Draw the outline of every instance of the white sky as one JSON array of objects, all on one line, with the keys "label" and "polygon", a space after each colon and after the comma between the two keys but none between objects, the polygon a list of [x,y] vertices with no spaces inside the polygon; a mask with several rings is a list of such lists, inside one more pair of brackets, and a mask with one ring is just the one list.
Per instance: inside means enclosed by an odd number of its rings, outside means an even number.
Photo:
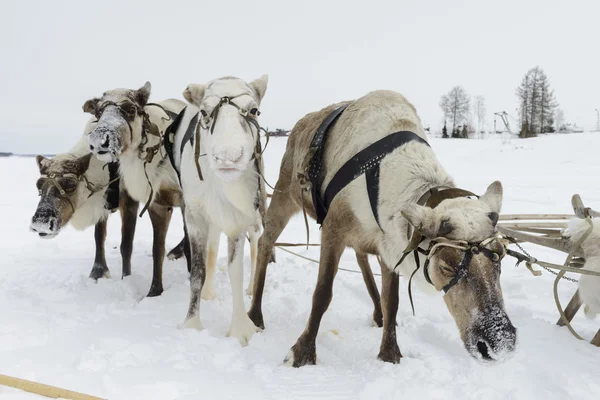
[{"label": "white sky", "polygon": [[[189,82],[201,83],[228,74],[251,80],[267,72],[271,80],[262,107],[261,124],[270,128],[291,128],[301,116],[337,101],[356,98],[374,89],[394,89],[404,94],[416,106],[425,126],[440,129],[442,114],[438,105],[440,96],[455,85],[463,85],[471,95],[482,95],[486,98],[488,127],[493,123],[493,112],[505,110],[517,118],[515,89],[528,69],[539,64],[546,72],[567,120],[592,130],[596,122],[595,108],[600,108],[600,34],[600,0],[483,0],[307,1],[261,0],[129,1],[35,1],[3,1],[0,22],[0,151],[31,152],[64,152],[78,139],[88,116],[80,110],[84,101],[114,87],[138,88],[148,79],[153,85],[152,101],[180,95]],[[517,130],[516,120],[509,120]]]}]

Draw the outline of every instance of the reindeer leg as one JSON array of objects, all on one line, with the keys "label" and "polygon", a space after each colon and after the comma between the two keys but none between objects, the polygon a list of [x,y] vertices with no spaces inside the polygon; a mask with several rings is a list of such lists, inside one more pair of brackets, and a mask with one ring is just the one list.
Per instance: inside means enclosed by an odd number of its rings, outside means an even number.
[{"label": "reindeer leg", "polygon": [[185,247],[187,260],[190,266],[190,300],[187,314],[184,322],[183,327],[188,328],[202,329],[199,312],[201,294],[205,279],[206,273],[206,252],[209,229],[208,222],[201,214],[193,215],[186,207],[185,216],[185,227],[188,239]]},{"label": "reindeer leg", "polygon": [[254,225],[248,229],[248,233],[250,241],[250,249],[251,271],[250,277],[246,291],[246,295],[252,295],[253,293],[256,267],[258,247],[258,239],[260,236],[260,229],[258,225]]},{"label": "reindeer leg", "polygon": [[216,264],[221,232],[212,225],[209,229],[207,251],[206,272],[206,276],[201,295],[201,298],[205,300],[213,300],[216,296],[216,292],[214,286],[214,277],[216,268]]},{"label": "reindeer leg", "polygon": [[[185,246],[186,236],[185,232],[184,231],[184,236],[178,245],[176,246],[168,252],[167,257],[170,260],[177,260],[183,256],[185,255],[184,246]],[[181,211],[184,216],[184,207],[181,207]],[[188,268],[188,272],[190,272],[189,270]]]},{"label": "reindeer leg", "polygon": [[107,220],[102,220],[95,225],[95,248],[96,246],[95,258],[92,270],[91,271],[89,277],[95,280],[102,278],[110,278],[110,273],[107,264],[105,256],[105,243],[107,228]]},{"label": "reindeer leg", "polygon": [[361,270],[366,287],[374,305],[373,320],[374,324],[378,327],[383,327],[383,317],[382,312],[379,292],[376,284],[374,278],[370,265],[368,261],[368,255],[365,253],[356,252],[356,256],[357,262]]},{"label": "reindeer leg", "polygon": [[171,207],[166,207],[156,204],[152,204],[149,208],[149,214],[153,228],[153,277],[151,287],[147,296],[149,297],[153,297],[161,295],[163,291],[162,276],[162,268],[165,255],[165,242],[167,233],[173,210]]},{"label": "reindeer leg", "polygon": [[398,346],[396,336],[396,321],[399,299],[399,276],[391,271],[386,265],[382,265],[382,293],[383,325],[383,335],[378,358],[383,361],[396,364],[400,362],[402,355]]},{"label": "reindeer leg", "polygon": [[229,331],[228,336],[236,337],[242,346],[247,345],[253,334],[259,330],[248,316],[245,309],[243,298],[243,261],[245,238],[246,231],[245,230],[236,237],[228,239],[229,276],[232,289],[233,303],[233,311],[231,325]]},{"label": "reindeer leg", "polygon": [[122,260],[122,278],[131,275],[131,259],[133,248],[133,243],[137,220],[137,214],[139,203],[130,197],[128,193],[124,190],[122,190],[119,199],[119,206],[122,222],[122,233],[120,249]]},{"label": "reindeer leg", "polygon": [[266,276],[266,270],[274,248],[274,244],[294,213],[298,212],[299,208],[290,197],[285,184],[281,184],[283,177],[280,178],[276,185],[272,200],[265,216],[264,222],[265,228],[258,242],[258,252],[254,282],[254,294],[251,307],[248,314],[256,326],[264,329],[264,322],[262,312],[262,299]]},{"label": "reindeer leg", "polygon": [[344,244],[339,238],[338,234],[334,230],[340,224],[330,224],[324,223],[322,231],[322,244],[321,248],[319,270],[316,287],[312,299],[312,307],[308,322],[304,331],[286,357],[284,363],[297,367],[316,364],[316,340],[321,320],[331,301],[333,293],[333,282],[338,269],[339,261],[344,249]]}]

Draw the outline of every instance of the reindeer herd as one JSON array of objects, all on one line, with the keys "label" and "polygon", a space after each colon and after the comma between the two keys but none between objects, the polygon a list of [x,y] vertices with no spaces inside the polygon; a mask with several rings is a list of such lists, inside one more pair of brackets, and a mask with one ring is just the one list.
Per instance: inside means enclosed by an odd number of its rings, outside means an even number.
[{"label": "reindeer herd", "polygon": [[[397,364],[402,357],[396,338],[396,318],[399,300],[399,276],[403,276],[427,292],[445,292],[443,298],[468,352],[475,358],[494,362],[515,350],[516,330],[505,311],[500,284],[500,263],[506,252],[506,243],[497,235],[496,226],[502,203],[502,184],[494,181],[482,196],[457,188],[430,147],[415,108],[401,94],[391,91],[373,91],[358,99],[331,105],[301,118],[291,131],[270,204],[267,208],[259,118],[261,101],[267,92],[267,75],[250,82],[227,76],[204,84],[190,84],[183,93],[184,101],[173,99],[150,103],[150,82],[137,90],[113,89],[85,102],[82,110],[93,115],[73,149],[50,159],[38,156],[40,200],[30,227],[42,237],[54,237],[69,223],[79,230],[95,224],[96,254],[90,277],[94,279],[110,277],[104,253],[107,218],[118,208],[122,219],[121,255],[123,277],[130,275],[133,240],[140,203],[150,217],[153,229],[153,280],[147,296],[159,296],[163,292],[162,269],[165,256],[165,239],[173,209],[179,206],[184,216],[183,241],[169,253],[169,259],[185,256],[190,274],[190,299],[183,326],[201,330],[200,301],[215,298],[214,271],[221,233],[228,239],[228,273],[232,288],[233,306],[229,335],[237,338],[242,346],[248,344],[254,333],[266,328],[261,305],[268,263],[274,259],[274,244],[293,215],[303,211],[321,224],[321,248],[318,278],[306,327],[284,361],[295,367],[316,363],[316,339],[320,322],[332,299],[332,287],[342,253],[347,246],[354,250],[375,307],[374,323],[384,328],[378,359]],[[250,243],[251,277],[246,293],[253,298],[248,312],[244,305],[243,272],[244,247],[247,239]],[[366,256],[370,254],[379,256],[382,266],[382,291],[380,297]]]}]

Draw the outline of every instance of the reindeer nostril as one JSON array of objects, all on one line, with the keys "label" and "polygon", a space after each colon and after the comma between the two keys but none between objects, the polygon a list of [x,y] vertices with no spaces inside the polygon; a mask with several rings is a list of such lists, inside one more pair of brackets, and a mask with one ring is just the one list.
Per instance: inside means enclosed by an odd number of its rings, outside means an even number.
[{"label": "reindeer nostril", "polygon": [[54,229],[55,224],[53,219],[52,219],[49,221],[49,225],[48,226],[50,231],[53,231]]},{"label": "reindeer nostril", "polygon": [[103,148],[108,148],[109,146],[109,138],[110,137],[106,136],[104,141],[101,146]]},{"label": "reindeer nostril", "polygon": [[477,344],[477,349],[484,360],[490,360],[492,359],[489,354],[489,351],[488,346],[485,342],[481,341],[478,341]]},{"label": "reindeer nostril", "polygon": [[89,146],[89,147],[92,152],[94,150],[94,146],[92,145]]}]

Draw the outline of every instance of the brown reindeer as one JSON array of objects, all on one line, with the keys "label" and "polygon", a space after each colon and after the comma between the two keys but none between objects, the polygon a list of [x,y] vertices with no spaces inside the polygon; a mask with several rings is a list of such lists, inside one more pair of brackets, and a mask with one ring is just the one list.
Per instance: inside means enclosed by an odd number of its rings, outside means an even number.
[{"label": "brown reindeer", "polygon": [[[505,312],[499,279],[501,258],[505,255],[504,245],[497,240],[495,227],[502,203],[502,185],[495,181],[479,199],[468,198],[469,192],[454,189],[454,182],[439,163],[428,143],[415,109],[402,95],[391,91],[376,91],[354,101],[335,104],[305,116],[295,125],[289,138],[271,203],[265,217],[265,230],[260,240],[253,302],[248,314],[256,325],[265,328],[261,306],[268,259],[274,244],[291,217],[305,207],[308,214],[322,223],[321,252],[317,286],[314,292],[311,312],[306,328],[286,358],[286,362],[296,367],[316,363],[316,338],[321,319],[331,302],[333,282],[344,247],[351,247],[359,254],[378,254],[387,268],[382,268],[383,337],[378,358],[397,364],[402,356],[396,340],[396,316],[398,308],[399,273],[406,277],[413,276],[418,285],[430,291],[445,291],[444,299],[456,323],[466,348],[476,359],[495,360],[515,349],[516,331]],[[418,251],[426,255],[417,267]],[[309,179],[313,194],[306,190]],[[412,242],[408,231],[414,231]]]},{"label": "brown reindeer", "polygon": [[[121,214],[122,224],[121,249],[122,261],[122,276],[131,275],[131,258],[139,204],[120,186],[118,174],[118,165],[108,164],[93,157],[88,148],[87,135],[83,136],[69,152],[60,154],[51,159],[38,155],[36,161],[41,175],[36,184],[41,197],[31,221],[30,229],[43,238],[55,238],[68,223],[78,230],[83,230],[95,224],[95,259],[89,276],[94,280],[111,277],[105,255],[105,243],[108,217],[118,208]],[[86,132],[90,131],[93,124],[91,120],[86,127]],[[170,252],[176,252],[180,245]]]}]

